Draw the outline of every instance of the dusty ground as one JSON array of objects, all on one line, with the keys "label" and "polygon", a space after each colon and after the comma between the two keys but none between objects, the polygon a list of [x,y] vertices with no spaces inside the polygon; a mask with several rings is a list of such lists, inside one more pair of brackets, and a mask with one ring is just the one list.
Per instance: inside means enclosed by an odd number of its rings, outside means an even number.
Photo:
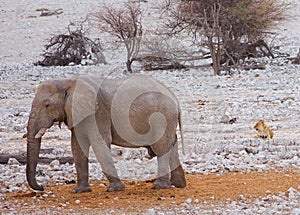
[{"label": "dusty ground", "polygon": [[[61,185],[53,184],[50,186],[46,187],[47,198],[44,192],[11,193],[7,195],[5,201],[21,203],[25,205],[36,205],[34,211],[45,211],[50,208],[63,208],[64,213],[79,212],[88,214],[106,211],[115,210],[117,214],[121,212],[126,213],[131,213],[144,212],[148,209],[158,206],[165,209],[174,207],[187,202],[191,199],[191,204],[202,204],[209,208],[209,205],[223,202],[244,200],[245,201],[252,201],[256,198],[269,194],[276,195],[281,192],[285,192],[291,187],[297,187],[300,183],[300,175],[291,170],[278,173],[270,172],[252,172],[248,174],[244,173],[227,173],[223,175],[209,174],[211,175],[195,174],[191,174],[187,175],[187,187],[183,189],[174,188],[162,190],[151,190],[152,181],[125,181],[126,187],[126,191],[118,192],[106,192],[104,187],[98,185],[101,184],[107,184],[107,181],[92,181],[92,193],[72,194],[71,191],[74,185]],[[4,213],[10,211],[9,208],[2,208]],[[13,212],[23,211],[22,207]],[[31,212],[29,209],[25,212]]]}]

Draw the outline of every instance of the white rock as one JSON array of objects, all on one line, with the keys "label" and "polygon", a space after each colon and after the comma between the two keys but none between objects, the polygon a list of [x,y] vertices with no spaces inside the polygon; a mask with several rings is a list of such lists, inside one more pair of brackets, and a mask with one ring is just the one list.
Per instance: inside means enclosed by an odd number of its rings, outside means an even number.
[{"label": "white rock", "polygon": [[284,197],[286,195],[285,192],[279,192],[279,196],[282,197]]},{"label": "white rock", "polygon": [[193,199],[190,198],[186,199],[186,203],[189,204],[193,203],[192,202],[192,200]]},{"label": "white rock", "polygon": [[289,195],[288,193],[288,198],[291,200],[295,198],[295,192],[298,192],[293,188],[292,187],[288,189]]},{"label": "white rock", "polygon": [[138,158],[134,160],[137,164],[141,164],[142,163],[141,159]]},{"label": "white rock", "polygon": [[300,215],[300,208],[294,208],[292,211],[292,215]]},{"label": "white rock", "polygon": [[55,166],[59,166],[60,164],[59,160],[54,160],[50,163],[51,164],[49,165],[54,167]]},{"label": "white rock", "polygon": [[239,154],[241,156],[245,156],[249,154],[247,153],[244,149],[240,151]]},{"label": "white rock", "polygon": [[62,167],[57,165],[54,165],[53,168],[54,171],[61,171],[62,169]]},{"label": "white rock", "polygon": [[47,198],[49,195],[45,193],[45,194],[42,195],[43,198]]},{"label": "white rock", "polygon": [[149,209],[147,210],[146,215],[156,215],[156,211],[155,210],[151,208],[152,209]]},{"label": "white rock", "polygon": [[15,125],[14,128],[15,131],[23,131],[21,130],[25,129],[26,125],[22,124],[18,124],[20,125]]},{"label": "white rock", "polygon": [[17,162],[19,161],[14,158],[9,158],[8,163],[8,165],[18,165],[21,163]]},{"label": "white rock", "polygon": [[81,201],[77,199],[76,201],[75,199],[75,204],[80,204],[81,202]]}]

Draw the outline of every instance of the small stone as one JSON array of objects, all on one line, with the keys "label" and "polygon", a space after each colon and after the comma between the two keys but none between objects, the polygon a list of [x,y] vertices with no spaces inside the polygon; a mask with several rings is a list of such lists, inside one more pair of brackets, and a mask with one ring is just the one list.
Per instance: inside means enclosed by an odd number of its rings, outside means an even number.
[{"label": "small stone", "polygon": [[286,196],[285,195],[285,192],[279,192],[279,196],[282,197]]},{"label": "small stone", "polygon": [[75,204],[80,204],[81,202],[81,201],[77,199],[76,201],[75,199]]},{"label": "small stone", "polygon": [[267,189],[266,194],[271,194],[272,193],[269,189],[268,191]]},{"label": "small stone", "polygon": [[135,158],[135,162],[138,164],[141,164],[142,163],[141,159],[137,158],[136,160]]},{"label": "small stone", "polygon": [[146,215],[155,215],[156,214],[155,210],[151,208],[152,209],[148,209],[146,213]]},{"label": "small stone", "polygon": [[60,164],[58,160],[53,160],[50,164],[50,166],[59,166]]},{"label": "small stone", "polygon": [[240,156],[244,156],[248,154],[244,149],[240,151],[239,154]]},{"label": "small stone", "polygon": [[192,202],[192,200],[193,199],[190,198],[186,199],[186,203],[189,204],[193,203]]},{"label": "small stone", "polygon": [[4,194],[1,194],[0,192],[0,200],[4,200],[5,199]]},{"label": "small stone", "polygon": [[156,199],[161,200],[162,200],[162,201],[166,199],[165,197],[159,197]]},{"label": "small stone", "polygon": [[13,158],[9,158],[8,163],[8,165],[19,165],[20,164],[17,159]]},{"label": "small stone", "polygon": [[240,195],[240,200],[245,201],[247,199],[243,196],[245,195]]},{"label": "small stone", "polygon": [[53,168],[54,171],[60,171],[61,169],[61,167],[57,165],[54,165]]},{"label": "small stone", "polygon": [[294,210],[293,208],[292,215],[300,215],[300,208],[295,208]]},{"label": "small stone", "polygon": [[199,199],[195,199],[194,202],[196,204],[198,204],[200,202]]},{"label": "small stone", "polygon": [[14,128],[15,131],[21,131],[27,126],[23,125],[15,125]]},{"label": "small stone", "polygon": [[295,198],[295,192],[298,192],[293,188],[292,187],[288,189],[289,195],[288,193],[288,197],[290,200]]}]

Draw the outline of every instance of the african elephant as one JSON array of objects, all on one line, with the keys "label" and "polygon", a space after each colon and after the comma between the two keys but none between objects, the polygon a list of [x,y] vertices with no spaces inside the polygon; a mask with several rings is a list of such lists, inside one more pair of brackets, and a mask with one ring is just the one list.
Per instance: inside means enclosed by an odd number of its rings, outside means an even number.
[{"label": "african elephant", "polygon": [[50,80],[41,83],[37,89],[29,117],[27,129],[27,161],[26,172],[27,180],[31,188],[35,190],[44,190],[43,186],[37,183],[35,176],[42,136],[54,123],[65,123],[71,132],[71,147],[77,174],[77,186],[71,191],[75,193],[92,191],[88,182],[88,157],[90,146],[92,147],[104,173],[109,181],[108,191],[120,191],[126,188],[120,180],[113,162],[110,150],[111,144],[126,147],[146,147],[150,156],[157,156],[158,172],[152,188],[167,188],[172,185],[179,188],[186,187],[185,174],[179,159],[176,129],[178,124],[182,135],[179,103],[174,94],[166,87],[151,77],[144,75],[133,75],[126,78],[98,80],[94,77],[80,77],[68,79]]}]

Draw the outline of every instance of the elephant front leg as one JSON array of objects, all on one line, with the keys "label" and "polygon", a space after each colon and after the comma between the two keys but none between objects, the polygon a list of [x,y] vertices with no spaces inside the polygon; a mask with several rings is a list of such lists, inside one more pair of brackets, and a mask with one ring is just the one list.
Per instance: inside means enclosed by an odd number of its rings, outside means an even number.
[{"label": "elephant front leg", "polygon": [[109,181],[109,185],[107,189],[108,192],[117,191],[121,191],[125,190],[125,186],[121,181],[119,178],[120,177],[114,177],[104,172],[104,174]]},{"label": "elephant front leg", "polygon": [[90,192],[91,188],[88,182],[89,173],[88,172],[88,158],[87,156],[89,152],[89,145],[88,139],[83,137],[78,134],[77,133],[77,137],[73,129],[72,131],[71,140],[71,144],[72,152],[75,164],[75,166],[77,174],[77,183],[76,187],[72,190],[72,193],[74,193]]},{"label": "elephant front leg", "polygon": [[117,173],[117,171],[113,162],[112,155],[111,157],[111,152],[108,146],[98,141],[95,141],[92,145],[93,149],[98,160],[101,166],[103,172],[109,182],[109,187],[108,185],[107,191],[111,192],[112,191],[121,191],[125,190],[125,186],[121,181]]}]

